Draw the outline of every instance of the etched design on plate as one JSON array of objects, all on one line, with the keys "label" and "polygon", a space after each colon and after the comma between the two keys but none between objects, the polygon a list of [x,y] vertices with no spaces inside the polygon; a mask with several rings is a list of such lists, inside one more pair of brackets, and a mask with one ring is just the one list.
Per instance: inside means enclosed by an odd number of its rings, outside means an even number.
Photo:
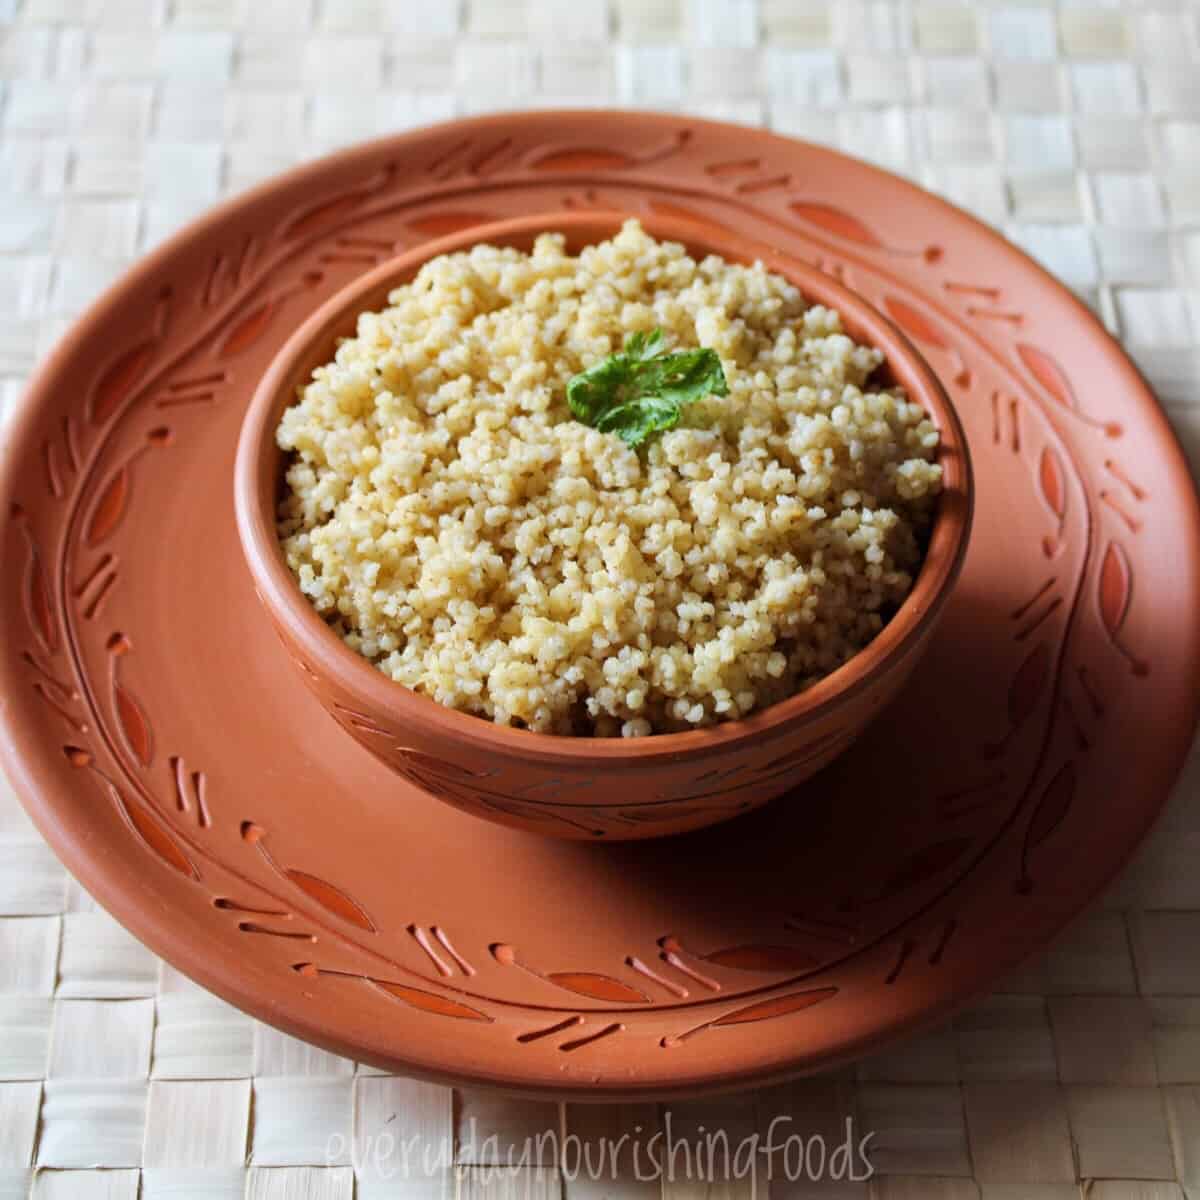
[{"label": "etched design on plate", "polygon": [[[660,946],[674,957],[676,962],[682,962],[687,955],[713,966],[742,971],[756,972],[802,974],[819,965],[820,960],[803,947],[782,945],[742,944],[704,953],[686,951],[677,937],[660,938]],[[708,979],[707,983],[715,989],[715,982]]]},{"label": "etched design on plate", "polygon": [[776,997],[736,1009],[721,1016],[690,1028],[676,1035],[667,1035],[661,1038],[660,1044],[663,1049],[674,1049],[690,1039],[711,1029],[724,1028],[781,1017],[804,1011],[832,1000],[839,992],[838,987],[823,987]]},{"label": "etched design on plate", "polygon": [[456,970],[467,978],[476,974],[475,968],[456,950],[445,931],[435,924],[427,929],[411,923],[407,927],[408,933],[427,955],[440,975],[450,977],[455,976]]},{"label": "etched design on plate", "polygon": [[1133,500],[1139,503],[1144,502],[1148,497],[1146,490],[1134,481],[1117,462],[1109,458],[1104,461],[1104,469],[1114,477],[1130,495]]},{"label": "etched design on plate", "polygon": [[497,218],[491,215],[473,211],[458,211],[449,210],[427,214],[408,221],[408,228],[425,238],[440,238],[470,228],[490,223]]},{"label": "etched design on plate", "polygon": [[228,298],[241,287],[261,249],[261,240],[252,234],[247,234],[242,240],[238,251],[232,255],[220,251],[215,255],[208,269],[200,302],[206,308],[210,308]]},{"label": "etched design on plate", "polygon": [[390,240],[366,236],[345,235],[336,237],[334,244],[335,248],[320,255],[319,262],[325,265],[347,264],[360,267],[372,267],[400,251],[404,244],[403,239]]},{"label": "etched design on plate", "polygon": [[823,202],[797,200],[790,203],[788,208],[793,215],[839,238],[876,250],[884,250],[893,255],[901,257],[918,257],[931,264],[937,263],[943,256],[943,248],[933,243],[919,249],[911,249],[886,243],[860,219],[840,208]]},{"label": "etched design on plate", "polygon": [[1130,533],[1136,534],[1141,531],[1142,524],[1139,518],[1129,510],[1124,499],[1108,489],[1102,489],[1099,493],[1099,499],[1117,515]]},{"label": "etched design on plate", "polygon": [[211,827],[212,822],[206,801],[207,781],[205,774],[198,770],[189,771],[183,757],[173,754],[168,760],[175,791],[176,805],[180,813],[191,814],[194,809],[197,823],[201,828]]},{"label": "etched design on plate", "polygon": [[109,683],[112,706],[125,746],[142,767],[149,767],[153,763],[154,741],[152,729],[140,704],[127,686],[121,682],[118,663],[133,649],[129,640],[122,632],[114,632],[105,644],[109,655]]},{"label": "etched design on plate", "polygon": [[954,373],[951,377],[953,383],[961,388],[970,388],[973,378],[959,349],[942,330],[935,321],[912,303],[889,294],[882,302],[885,312],[913,341],[924,348],[933,347],[949,358]]},{"label": "etched design on plate", "polygon": [[891,898],[903,891],[923,885],[943,874],[963,858],[973,841],[970,837],[953,837],[931,843],[917,850],[901,863],[879,888],[870,893],[863,903],[874,904]]},{"label": "etched design on plate", "polygon": [[1054,401],[1078,420],[1085,424],[1103,432],[1109,438],[1121,437],[1122,429],[1118,423],[1104,421],[1088,414],[1081,409],[1067,375],[1057,361],[1047,352],[1027,343],[1018,343],[1016,347],[1017,356],[1028,372]]},{"label": "etched design on plate", "polygon": [[272,291],[246,312],[236,311],[228,323],[228,327],[217,343],[214,353],[220,357],[229,357],[244,351],[263,336],[275,318],[290,298],[306,290],[312,290],[324,280],[324,273],[319,271],[307,271],[297,280],[282,288]]},{"label": "etched design on plate", "polygon": [[[577,1015],[557,1022],[547,1027],[532,1029],[517,1035],[515,1040],[522,1045],[527,1045],[585,1025],[585,1019]],[[613,1022],[585,1035],[573,1037],[558,1043],[557,1048],[560,1052],[571,1053],[624,1030],[624,1023]]]},{"label": "etched design on plate", "polygon": [[127,795],[117,783],[99,767],[90,751],[83,747],[70,744],[63,746],[64,755],[72,766],[90,771],[98,780],[103,792],[113,803],[119,815],[132,834],[167,866],[195,881],[201,878],[198,868],[166,826],[149,807]]},{"label": "etched design on plate", "polygon": [[1022,447],[1021,440],[1021,413],[1020,402],[1016,396],[1006,395],[997,389],[991,392],[992,434],[993,443],[998,446],[1006,445],[1013,455],[1020,455]]},{"label": "etched design on plate", "polygon": [[327,912],[369,933],[377,932],[376,925],[363,907],[343,890],[327,881],[300,869],[282,865],[269,850],[266,844],[266,830],[251,821],[242,821],[241,836],[244,842],[254,847],[272,870],[289,883],[298,888]]},{"label": "etched design on plate", "polygon": [[637,153],[631,153],[627,148],[608,145],[586,145],[564,144],[535,147],[525,158],[525,165],[539,172],[609,170],[621,171],[636,166],[646,166],[659,163],[673,156],[692,140],[692,131],[684,126],[660,142]]},{"label": "etched design on plate", "polygon": [[91,621],[99,616],[110,591],[116,582],[119,563],[117,555],[105,552],[98,560],[82,581],[72,589],[73,599],[82,602],[82,614],[85,620]]},{"label": "etched design on plate", "polygon": [[22,601],[27,622],[41,651],[49,655],[55,655],[59,648],[59,629],[37,541],[24,510],[19,504],[13,504],[10,514],[21,530],[27,553],[22,588]]},{"label": "etched design on plate", "polygon": [[371,197],[384,191],[395,182],[398,172],[398,164],[388,161],[358,186],[339,192],[331,197],[320,199],[305,207],[283,222],[279,235],[283,241],[290,242],[309,236],[323,227],[333,225],[338,219],[349,215]]},{"label": "etched design on plate", "polygon": [[92,426],[102,426],[122,407],[153,361],[170,327],[170,314],[173,291],[170,285],[165,285],[159,291],[154,303],[150,333],[132,346],[118,353],[98,374],[87,395],[84,407],[85,418]]},{"label": "etched design on plate", "polygon": [[149,430],[142,443],[110,475],[92,502],[84,533],[84,542],[90,548],[95,548],[113,534],[125,514],[129,502],[133,475],[132,468],[139,457],[149,449],[166,447],[171,444],[172,436],[170,429],[162,426]]},{"label": "etched design on plate", "polygon": [[1054,557],[1062,547],[1062,536],[1067,513],[1068,495],[1062,458],[1054,447],[1047,444],[1043,449],[1039,461],[1037,478],[1041,494],[1056,522],[1054,532],[1043,539],[1043,552],[1048,559]]},{"label": "etched design on plate", "polygon": [[772,173],[764,165],[760,158],[752,157],[743,159],[727,160],[706,165],[705,171],[711,178],[730,181],[736,193],[745,195],[788,188],[793,181],[790,173]]},{"label": "etched design on plate", "polygon": [[1039,629],[1062,605],[1063,597],[1057,590],[1058,577],[1050,577],[1028,599],[1011,611],[1010,619],[1018,624],[1013,638],[1018,642],[1023,642]]},{"label": "etched design on plate", "polygon": [[35,673],[33,689],[45,703],[69,724],[72,729],[81,734],[88,734],[89,727],[71,711],[71,707],[79,702],[80,696],[77,690],[61,680],[32,652],[27,650],[22,653],[22,659]]},{"label": "etched design on plate", "polygon": [[218,388],[230,380],[230,373],[225,370],[216,370],[203,374],[175,380],[167,384],[163,391],[154,401],[155,407],[165,410],[194,406],[206,406],[217,402]]},{"label": "etched design on plate", "polygon": [[608,197],[594,188],[586,187],[576,193],[566,192],[561,198],[560,203],[565,211],[590,211],[609,212],[618,211],[621,207],[621,203]]},{"label": "etched design on plate", "polygon": [[80,466],[77,445],[78,434],[74,417],[70,415],[63,417],[59,435],[42,439],[42,457],[45,470],[47,490],[52,499],[61,500],[65,497],[68,478],[76,474]]},{"label": "etched design on plate", "polygon": [[1104,553],[1098,582],[1097,595],[1102,624],[1113,647],[1126,659],[1134,676],[1146,676],[1150,669],[1146,661],[1135,655],[1123,642],[1120,636],[1132,601],[1133,589],[1133,574],[1127,553],[1120,543],[1114,540],[1109,542]]},{"label": "etched design on plate", "polygon": [[502,167],[512,165],[513,151],[513,138],[507,137],[481,145],[472,138],[464,138],[438,154],[426,165],[426,173],[437,182],[444,183],[461,176],[466,176],[473,179],[484,178],[496,173]]},{"label": "etched design on plate", "polygon": [[464,1020],[492,1023],[494,1019],[485,1013],[458,1000],[441,994],[430,992],[399,982],[320,967],[310,962],[293,964],[293,970],[305,978],[340,978],[364,983],[388,998],[420,1011],[436,1015]]},{"label": "etched design on plate", "polygon": [[516,947],[504,943],[495,943],[488,947],[492,957],[503,966],[513,967],[562,989],[591,999],[629,1004],[651,1004],[651,998],[639,989],[630,984],[607,975],[588,971],[556,971],[544,972],[520,960]]},{"label": "etched design on plate", "polygon": [[[911,966],[924,939],[921,935],[901,938],[897,946],[895,959],[883,982],[888,987],[894,986]],[[926,966],[937,968],[942,962],[952,939],[958,928],[958,922],[952,918],[944,924],[933,942],[925,959]]]}]

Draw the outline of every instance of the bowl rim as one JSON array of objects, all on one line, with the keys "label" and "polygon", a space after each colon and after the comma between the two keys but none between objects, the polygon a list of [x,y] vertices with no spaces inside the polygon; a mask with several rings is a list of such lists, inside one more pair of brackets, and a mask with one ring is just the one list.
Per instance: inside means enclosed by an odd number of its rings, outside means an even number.
[{"label": "bowl rim", "polygon": [[406,250],[347,283],[306,318],[279,349],[258,382],[239,429],[233,482],[236,523],[243,554],[261,602],[321,673],[366,707],[390,711],[406,724],[431,726],[446,738],[471,742],[485,750],[530,754],[562,762],[644,766],[722,748],[748,737],[768,736],[799,720],[823,719],[848,703],[877,677],[917,650],[943,610],[966,557],[974,505],[973,473],[965,431],[944,386],[906,334],[880,310],[838,280],[769,241],[673,215],[637,215],[645,231],[659,240],[677,241],[743,264],[758,260],[796,285],[806,298],[837,309],[849,334],[882,350],[896,382],[933,417],[939,431],[943,487],[925,555],[912,590],[877,635],[846,662],[810,688],[743,717],[696,730],[628,738],[580,738],[508,727],[446,706],[390,678],[341,640],[300,591],[276,537],[275,508],[280,453],[273,442],[276,426],[318,345],[324,348],[318,362],[331,359],[336,340],[353,332],[359,314],[372,308],[366,298],[407,281],[427,259],[482,243],[525,244],[546,230],[587,245],[611,235],[634,214],[617,210],[548,211],[464,228]]}]

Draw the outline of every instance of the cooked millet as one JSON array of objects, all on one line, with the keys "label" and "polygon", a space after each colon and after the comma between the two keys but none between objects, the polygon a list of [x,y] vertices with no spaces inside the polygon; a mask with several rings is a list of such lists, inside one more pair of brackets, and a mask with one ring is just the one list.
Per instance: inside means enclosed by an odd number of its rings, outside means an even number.
[{"label": "cooked millet", "polygon": [[[291,456],[278,527],[286,558],[305,595],[346,641],[393,679],[441,703],[504,724],[563,734],[636,735],[683,730],[741,716],[808,687],[866,646],[911,588],[941,482],[936,428],[901,391],[867,382],[883,356],[843,334],[837,312],[809,303],[781,276],[709,257],[697,263],[680,244],[654,241],[632,220],[613,239],[568,256],[561,235],[542,234],[530,253],[483,245],[432,260],[377,313],[368,312],[282,416],[276,440]],[[680,425],[639,451],[573,420],[564,396],[569,378],[621,348],[630,333],[661,327],[668,349],[709,346],[721,356],[730,393],[687,406]]]}]

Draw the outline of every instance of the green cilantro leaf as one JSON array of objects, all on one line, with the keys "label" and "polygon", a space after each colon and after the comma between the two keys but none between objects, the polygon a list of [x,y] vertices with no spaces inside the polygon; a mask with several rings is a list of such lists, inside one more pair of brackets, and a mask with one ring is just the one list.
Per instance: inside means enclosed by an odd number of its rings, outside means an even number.
[{"label": "green cilantro leaf", "polygon": [[581,422],[602,432],[616,433],[628,446],[638,447],[655,433],[675,428],[685,405],[710,395],[726,396],[729,389],[719,357],[712,349],[702,348],[671,353],[664,350],[662,329],[635,333],[627,339],[623,349],[573,377],[567,384],[567,400],[573,415]]}]

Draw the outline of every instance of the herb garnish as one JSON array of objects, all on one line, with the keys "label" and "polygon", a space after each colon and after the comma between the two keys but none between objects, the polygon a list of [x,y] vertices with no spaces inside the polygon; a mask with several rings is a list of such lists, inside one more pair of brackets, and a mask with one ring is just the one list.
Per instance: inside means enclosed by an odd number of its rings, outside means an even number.
[{"label": "herb garnish", "polygon": [[708,347],[671,353],[662,348],[663,334],[659,327],[649,334],[636,332],[627,339],[623,349],[573,377],[567,385],[567,400],[575,419],[600,431],[617,434],[628,446],[637,447],[653,434],[676,427],[685,405],[709,395],[726,396],[729,389],[718,354]]}]

